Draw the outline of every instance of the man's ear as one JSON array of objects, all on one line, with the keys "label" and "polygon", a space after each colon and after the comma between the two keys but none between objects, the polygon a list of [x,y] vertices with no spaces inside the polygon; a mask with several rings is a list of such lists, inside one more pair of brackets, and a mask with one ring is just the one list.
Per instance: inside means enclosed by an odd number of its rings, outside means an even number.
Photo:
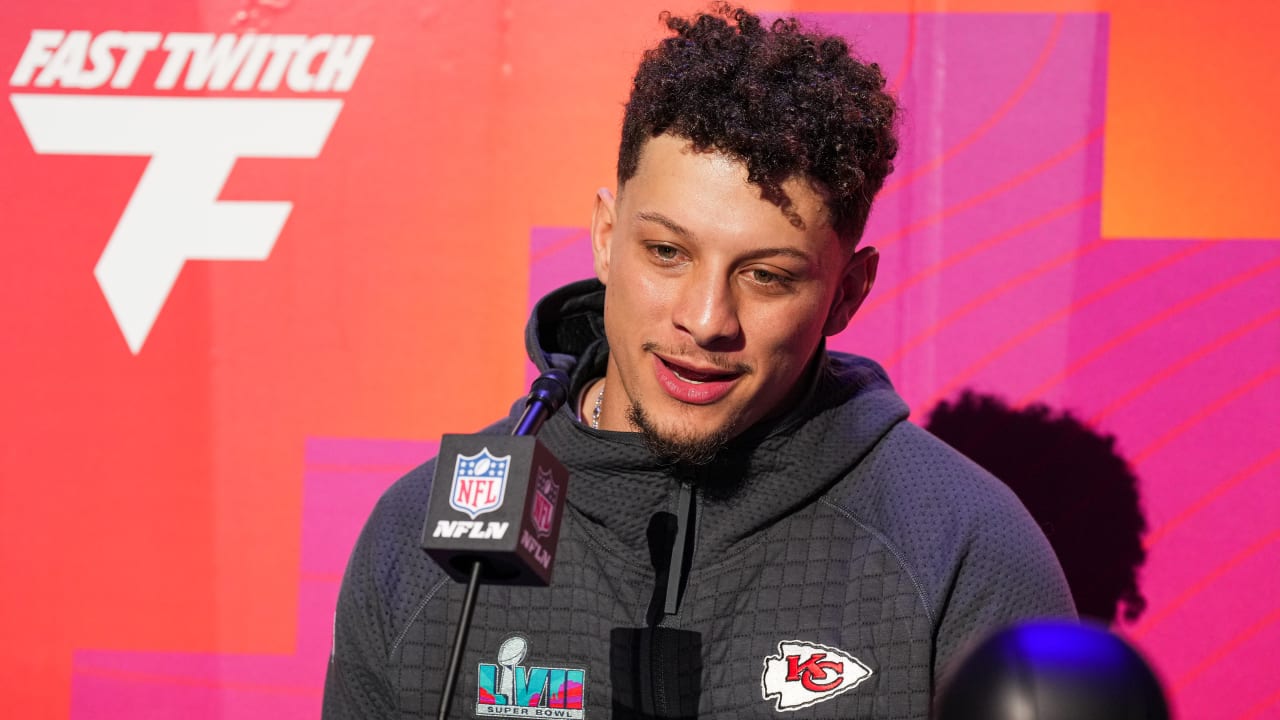
[{"label": "man's ear", "polygon": [[607,285],[610,262],[609,255],[611,248],[612,233],[615,225],[616,201],[612,192],[607,188],[600,188],[596,194],[590,231],[595,274],[600,281]]},{"label": "man's ear", "polygon": [[838,334],[844,330],[868,294],[874,282],[878,266],[878,251],[873,247],[864,247],[854,253],[846,265],[830,310],[823,332],[827,336]]}]

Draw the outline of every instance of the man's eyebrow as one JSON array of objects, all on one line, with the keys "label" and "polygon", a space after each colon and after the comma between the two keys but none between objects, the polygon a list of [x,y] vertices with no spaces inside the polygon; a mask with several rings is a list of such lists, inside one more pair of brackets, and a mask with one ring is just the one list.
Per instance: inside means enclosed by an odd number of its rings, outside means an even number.
[{"label": "man's eyebrow", "polygon": [[695,236],[691,231],[668,217],[660,213],[652,211],[639,211],[636,216],[639,220],[655,223],[664,227],[682,238],[691,238]]},{"label": "man's eyebrow", "polygon": [[807,263],[811,263],[813,259],[810,255],[796,248],[784,246],[776,247],[761,248],[748,253],[741,259],[746,260],[756,260],[771,257],[783,256],[792,258]]},{"label": "man's eyebrow", "polygon": [[[765,258],[782,256],[792,258],[807,263],[811,263],[813,259],[810,255],[794,247],[780,246],[755,249],[745,255],[742,260],[756,260]],[[694,233],[670,218],[658,212],[650,211],[642,211],[637,213],[637,219],[658,224],[684,239],[695,238]]]}]

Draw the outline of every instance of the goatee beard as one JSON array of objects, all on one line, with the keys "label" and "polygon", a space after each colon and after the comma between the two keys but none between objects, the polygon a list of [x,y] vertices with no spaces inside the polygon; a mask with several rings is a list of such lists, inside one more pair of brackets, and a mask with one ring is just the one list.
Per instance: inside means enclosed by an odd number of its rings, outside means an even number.
[{"label": "goatee beard", "polygon": [[707,466],[715,461],[735,435],[736,417],[712,433],[703,436],[690,438],[671,437],[661,434],[638,403],[633,402],[627,412],[628,420],[642,433],[647,448],[662,464],[695,468]]}]

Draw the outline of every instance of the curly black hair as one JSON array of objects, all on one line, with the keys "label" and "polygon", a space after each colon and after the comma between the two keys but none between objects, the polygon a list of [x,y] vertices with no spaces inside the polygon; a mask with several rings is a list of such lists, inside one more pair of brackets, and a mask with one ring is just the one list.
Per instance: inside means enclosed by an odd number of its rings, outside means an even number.
[{"label": "curly black hair", "polygon": [[794,226],[804,226],[781,184],[791,177],[806,179],[826,201],[832,226],[841,238],[854,244],[862,235],[873,199],[892,169],[898,145],[893,126],[898,104],[885,90],[886,80],[878,65],[854,59],[844,38],[805,31],[795,19],[779,19],[766,28],[755,14],[720,3],[710,12],[683,19],[665,12],[659,17],[675,34],[646,52],[634,77],[632,92],[625,110],[618,164],[619,188],[636,173],[642,146],[651,138],[667,133],[689,140],[696,152],[718,151],[745,162],[750,182],[760,186],[762,197],[778,206]]}]

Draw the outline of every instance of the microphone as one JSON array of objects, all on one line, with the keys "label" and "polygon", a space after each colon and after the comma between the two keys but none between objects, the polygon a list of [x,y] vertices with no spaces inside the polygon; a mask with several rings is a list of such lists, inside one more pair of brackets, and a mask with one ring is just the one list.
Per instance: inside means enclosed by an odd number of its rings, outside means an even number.
[{"label": "microphone", "polygon": [[524,410],[511,436],[446,434],[441,441],[421,543],[431,557],[455,580],[466,581],[476,560],[481,563],[481,581],[492,584],[546,586],[550,582],[561,517],[568,485],[568,470],[533,436],[545,420],[567,400],[568,377],[561,370],[551,370],[539,377],[532,385]]},{"label": "microphone", "polygon": [[561,407],[568,398],[569,378],[562,370],[552,369],[541,375],[532,383],[530,393],[526,401],[526,407],[511,435],[516,436],[531,436],[537,433],[545,419]]},{"label": "microphone", "polygon": [[561,463],[533,436],[551,414],[562,406],[568,395],[568,377],[563,371],[552,369],[534,380],[524,410],[510,435],[445,435],[442,439],[432,483],[421,544],[431,558],[455,580],[468,582],[439,705],[438,719],[447,718],[481,580],[493,584],[545,586],[549,585],[568,486],[568,473]]}]

